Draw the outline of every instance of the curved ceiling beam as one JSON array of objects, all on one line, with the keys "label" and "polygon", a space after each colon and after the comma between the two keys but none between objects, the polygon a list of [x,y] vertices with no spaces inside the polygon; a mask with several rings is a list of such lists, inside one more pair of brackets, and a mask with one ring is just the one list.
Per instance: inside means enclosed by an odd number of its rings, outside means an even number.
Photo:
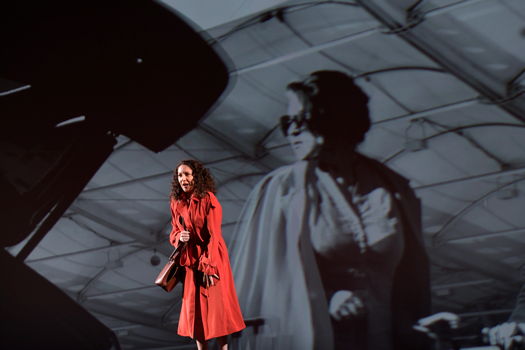
[{"label": "curved ceiling beam", "polygon": [[359,75],[354,76],[354,79],[365,78],[371,75],[374,75],[386,73],[402,71],[411,70],[428,71],[438,73],[443,73],[448,74],[450,73],[441,68],[434,67],[420,66],[394,66],[396,67],[391,67],[370,71],[358,74]]},{"label": "curved ceiling beam", "polygon": [[[495,122],[491,123],[481,123],[465,125],[452,128],[448,129],[426,137],[419,139],[418,140],[423,142],[449,133],[455,133],[460,135],[459,132],[466,129],[482,127],[493,127],[497,126],[502,127],[510,127],[525,128],[525,124],[502,123]],[[406,149],[404,146],[402,149],[400,149],[384,159],[382,162],[385,164],[391,161],[399,156],[404,153],[405,153]]]},{"label": "curved ceiling beam", "polygon": [[453,238],[446,239],[447,244],[448,243],[473,241],[485,238],[489,238],[502,236],[506,236],[519,233],[525,232],[525,227],[516,228],[507,230],[494,231],[468,235],[463,237]]},{"label": "curved ceiling beam", "polygon": [[431,189],[437,187],[444,186],[452,184],[464,183],[474,181],[487,180],[503,176],[520,175],[525,173],[525,164],[524,166],[506,170],[486,173],[448,180],[443,181],[429,184],[414,186],[413,189],[417,191],[421,191]]},{"label": "curved ceiling beam", "polygon": [[447,220],[438,231],[431,236],[434,243],[438,243],[438,239],[443,235],[446,230],[461,218],[465,215],[472,209],[492,196],[502,189],[509,186],[525,180],[525,176],[519,178],[505,183],[495,188],[479,197],[475,200],[467,205],[456,214]]},{"label": "curved ceiling beam", "polygon": [[275,65],[284,63],[298,58],[324,50],[339,46],[356,40],[365,38],[380,32],[379,28],[374,28],[361,31],[361,32],[351,34],[341,38],[320,44],[301,50],[297,50],[293,52],[258,63],[237,69],[230,72],[231,75],[239,75],[251,72],[257,70],[274,66]]},{"label": "curved ceiling beam", "polygon": [[235,26],[227,32],[209,40],[208,42],[210,45],[214,45],[226,39],[237,32],[261,23],[266,22],[273,18],[282,16],[285,13],[295,12],[312,7],[330,4],[335,4],[347,6],[360,6],[352,1],[342,1],[326,0],[321,2],[317,1],[310,1],[301,3],[297,3],[284,6],[279,6],[251,17]]}]

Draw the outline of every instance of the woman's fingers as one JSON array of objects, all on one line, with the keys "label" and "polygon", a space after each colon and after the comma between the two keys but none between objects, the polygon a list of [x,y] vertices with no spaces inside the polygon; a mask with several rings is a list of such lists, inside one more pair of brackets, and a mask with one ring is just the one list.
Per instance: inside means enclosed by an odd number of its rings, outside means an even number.
[{"label": "woman's fingers", "polygon": [[209,276],[209,280],[212,286],[216,284],[215,283],[214,279],[215,277],[218,281],[220,279],[218,275],[219,274],[214,274],[212,275],[207,275]]},{"label": "woman's fingers", "polygon": [[203,278],[202,281],[205,288],[208,288],[215,285],[215,281],[212,279],[215,278],[219,280],[219,276],[216,274],[211,275],[203,274]]},{"label": "woman's fingers", "polygon": [[190,237],[190,232],[188,231],[181,231],[180,236],[180,241],[185,242],[189,241]]}]

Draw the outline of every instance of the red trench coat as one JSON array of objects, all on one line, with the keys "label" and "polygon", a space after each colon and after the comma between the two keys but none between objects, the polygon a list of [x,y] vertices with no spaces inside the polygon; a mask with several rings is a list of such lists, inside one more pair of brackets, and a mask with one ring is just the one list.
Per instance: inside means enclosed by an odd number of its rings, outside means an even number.
[{"label": "red trench coat", "polygon": [[[222,207],[213,193],[209,192],[202,198],[192,195],[189,201],[171,199],[172,229],[170,236],[170,242],[174,247],[178,245],[180,232],[186,229],[190,234],[190,240],[186,249],[182,251],[180,263],[186,267],[182,305],[178,326],[178,334],[202,341],[234,333],[245,328],[234,285],[227,248],[221,232],[222,212]],[[216,285],[205,288],[202,284],[202,272],[208,274],[219,274],[220,280],[214,279]]]}]

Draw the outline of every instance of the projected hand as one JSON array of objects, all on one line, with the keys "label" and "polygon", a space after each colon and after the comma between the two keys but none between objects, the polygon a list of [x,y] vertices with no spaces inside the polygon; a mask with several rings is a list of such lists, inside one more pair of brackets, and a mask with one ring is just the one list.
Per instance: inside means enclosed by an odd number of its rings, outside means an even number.
[{"label": "projected hand", "polygon": [[484,329],[484,332],[488,335],[488,339],[491,345],[497,345],[502,346],[506,350],[513,349],[517,345],[524,345],[525,326],[525,322],[505,322],[489,329]]},{"label": "projected hand", "polygon": [[346,290],[340,290],[333,295],[329,303],[329,313],[334,319],[338,321],[347,319],[354,318],[364,315],[366,310],[363,302],[360,297],[353,292]]}]

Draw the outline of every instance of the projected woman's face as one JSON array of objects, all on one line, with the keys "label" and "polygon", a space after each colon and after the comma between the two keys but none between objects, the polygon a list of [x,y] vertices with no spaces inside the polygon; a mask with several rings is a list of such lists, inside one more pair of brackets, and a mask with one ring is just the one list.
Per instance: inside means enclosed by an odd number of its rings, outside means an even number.
[{"label": "projected woman's face", "polygon": [[308,127],[308,122],[310,115],[305,111],[303,102],[299,98],[293,91],[287,91],[288,103],[288,107],[287,111],[290,118],[290,122],[286,133],[286,137],[298,161],[299,160],[303,160],[316,155],[319,147],[316,141],[316,137]]}]

